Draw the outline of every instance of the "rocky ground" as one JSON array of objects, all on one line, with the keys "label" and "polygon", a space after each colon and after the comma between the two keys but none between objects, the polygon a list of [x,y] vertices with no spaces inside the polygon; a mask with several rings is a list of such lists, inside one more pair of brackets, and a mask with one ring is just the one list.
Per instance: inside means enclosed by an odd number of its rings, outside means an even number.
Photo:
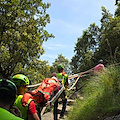
[{"label": "rocky ground", "polygon": [[[67,118],[68,114],[69,111],[72,106],[72,105],[74,101],[75,100],[69,99],[68,98],[68,103],[66,109],[65,115],[63,119],[59,119],[60,120],[65,120]],[[51,111],[44,114],[43,113],[42,120],[53,120],[53,111],[51,109]],[[58,107],[58,118],[59,118],[60,110],[61,112],[62,106],[61,102],[60,100]]]},{"label": "rocky ground", "polygon": [[109,118],[103,119],[106,120],[120,120],[120,115],[116,115],[118,116],[107,117]]}]

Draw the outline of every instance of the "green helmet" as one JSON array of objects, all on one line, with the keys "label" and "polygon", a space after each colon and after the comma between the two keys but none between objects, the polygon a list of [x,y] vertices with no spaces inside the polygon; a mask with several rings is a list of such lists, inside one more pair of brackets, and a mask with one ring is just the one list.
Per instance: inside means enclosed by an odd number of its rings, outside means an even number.
[{"label": "green helmet", "polygon": [[64,69],[64,66],[62,65],[58,65],[57,68],[60,69]]},{"label": "green helmet", "polygon": [[[3,94],[3,92],[8,94],[5,95],[10,95],[12,97],[16,97],[17,91],[16,85],[12,82],[11,81],[4,78],[5,79],[0,79],[0,94],[2,92]],[[4,95],[3,96],[4,98]]]},{"label": "green helmet", "polygon": [[29,85],[29,81],[28,77],[24,76],[26,75],[20,74],[16,74],[18,75],[14,75],[11,80],[13,82],[18,86],[24,86]]}]

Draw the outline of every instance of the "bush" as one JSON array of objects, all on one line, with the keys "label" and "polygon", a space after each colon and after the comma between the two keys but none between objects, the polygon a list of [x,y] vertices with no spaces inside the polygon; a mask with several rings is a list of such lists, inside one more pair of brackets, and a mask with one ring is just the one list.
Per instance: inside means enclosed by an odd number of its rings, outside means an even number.
[{"label": "bush", "polygon": [[68,120],[102,120],[107,117],[110,116],[118,114],[120,111],[120,68],[119,66],[115,66],[111,65],[106,69],[104,73],[101,73],[97,75],[90,78],[90,82],[88,83],[86,87],[83,88],[83,95],[84,99],[82,100],[77,100],[70,112],[68,116]]}]

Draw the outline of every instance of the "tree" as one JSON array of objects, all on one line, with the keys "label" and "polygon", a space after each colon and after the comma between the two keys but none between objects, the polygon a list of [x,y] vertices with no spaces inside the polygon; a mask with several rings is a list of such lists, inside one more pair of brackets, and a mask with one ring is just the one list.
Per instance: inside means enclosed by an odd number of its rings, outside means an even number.
[{"label": "tree", "polygon": [[102,6],[102,17],[100,21],[101,22],[101,26],[99,27],[94,24],[91,24],[89,28],[83,32],[83,33],[82,37],[78,38],[75,48],[75,54],[72,59],[71,64],[74,71],[75,72],[85,71],[86,70],[95,66],[99,59],[103,59],[104,60],[104,64],[111,63],[120,62],[119,57],[120,59],[120,39],[119,41],[120,35],[120,15],[119,13],[120,9],[120,5],[118,5],[118,7],[116,11],[115,10],[115,14],[114,18],[113,16],[110,12],[109,14],[109,10],[106,10],[105,7]]},{"label": "tree", "polygon": [[78,38],[76,45],[74,50],[75,54],[72,59],[71,63],[70,63],[72,67],[72,71],[75,73],[81,72],[86,70],[92,67],[93,67],[93,62],[91,61],[95,58],[93,58],[94,53],[96,50],[98,46],[97,47],[98,43],[98,36],[99,30],[98,26],[94,25],[96,24],[94,23],[89,26],[87,30],[83,31],[83,33],[82,37]]},{"label": "tree", "polygon": [[101,40],[99,44],[99,50],[97,51],[96,52],[95,56],[99,58],[102,57],[105,61],[107,63],[119,62],[120,60],[119,61],[120,53],[120,39],[119,41],[120,35],[120,17],[118,13],[117,15],[117,11],[115,17],[111,17],[113,16],[103,7],[102,8],[102,12],[103,10],[102,16],[103,14],[101,21],[101,29],[100,27],[101,33]]},{"label": "tree", "polygon": [[115,5],[117,5],[120,0],[115,0]]},{"label": "tree", "polygon": [[28,67],[27,65],[24,69],[21,63],[17,64],[17,65],[12,75],[13,77],[14,74],[21,73],[25,75],[30,79],[33,84],[39,83],[45,78],[49,77],[50,75],[50,66],[48,65],[48,61],[35,60],[31,62],[30,63]]},{"label": "tree", "polygon": [[12,1],[4,0],[5,1],[2,0],[0,3],[0,73],[2,77],[6,78],[10,77],[17,65],[17,64],[21,64],[24,69],[27,66],[25,65],[29,66],[29,63],[37,59],[44,53],[44,49],[42,47],[43,42],[48,40],[48,38],[53,37],[55,37],[53,35],[48,33],[45,29],[47,23],[50,23],[50,19],[49,14],[46,13],[46,9],[48,9],[50,5],[49,3],[43,3],[42,0],[32,0],[28,1],[24,0],[10,0]]},{"label": "tree", "polygon": [[115,11],[115,16],[120,16],[120,3],[119,5],[118,3],[117,8]]},{"label": "tree", "polygon": [[58,54],[58,57],[54,60],[56,61],[52,63],[53,65],[51,68],[51,73],[54,72],[59,72],[57,70],[57,66],[60,64],[64,66],[64,70],[67,74],[71,74],[70,66],[69,61],[69,60],[65,58],[62,54]]}]

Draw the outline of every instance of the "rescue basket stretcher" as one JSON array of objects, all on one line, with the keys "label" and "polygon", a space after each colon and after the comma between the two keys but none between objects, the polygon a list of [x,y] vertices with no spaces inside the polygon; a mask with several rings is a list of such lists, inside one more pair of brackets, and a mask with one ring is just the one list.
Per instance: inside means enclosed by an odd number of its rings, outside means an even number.
[{"label": "rescue basket stretcher", "polygon": [[23,106],[26,106],[27,103],[30,98],[34,100],[36,104],[38,104],[42,106],[43,107],[48,105],[52,103],[53,101],[54,103],[57,98],[58,100],[58,98],[63,91],[64,90],[64,86],[59,84],[60,83],[56,80],[58,79],[52,78],[45,78],[42,82],[42,83],[35,85],[27,86],[29,87],[38,86],[38,88],[32,91],[30,91],[26,92],[23,96],[22,103]]},{"label": "rescue basket stretcher", "polygon": [[[72,79],[76,78],[76,80],[72,81],[71,80],[70,87],[66,90],[70,91],[68,90],[72,90],[72,89],[77,83],[80,77],[86,76],[86,74],[92,71],[93,71],[94,68],[91,68],[91,69],[84,72],[83,72],[76,74],[68,76],[68,79]],[[45,106],[51,105],[50,104],[55,102],[59,97],[63,91],[64,90],[64,86],[58,91],[57,92],[52,98],[47,100],[45,104]],[[37,83],[39,84],[31,85],[26,86],[29,88],[40,86],[41,86],[42,83]]]},{"label": "rescue basket stretcher", "polygon": [[[85,72],[81,72],[82,73],[75,74],[70,76],[68,76],[68,79],[71,79],[72,80],[69,86],[69,88],[67,89],[67,91],[72,90],[72,89],[77,83],[80,77],[87,76],[86,73],[89,73],[89,72],[93,71],[94,68],[91,69]],[[61,87],[61,89],[59,89],[59,91],[55,95],[44,104],[44,106],[42,106],[41,116],[43,116],[44,112],[47,106],[51,105],[53,103],[60,97],[60,95],[61,95],[64,89],[64,86]],[[34,85],[29,85],[29,86],[27,86],[29,88],[40,86],[42,83],[39,83]],[[76,78],[76,80],[74,80],[74,78]],[[73,80],[72,79],[73,79]]]}]

